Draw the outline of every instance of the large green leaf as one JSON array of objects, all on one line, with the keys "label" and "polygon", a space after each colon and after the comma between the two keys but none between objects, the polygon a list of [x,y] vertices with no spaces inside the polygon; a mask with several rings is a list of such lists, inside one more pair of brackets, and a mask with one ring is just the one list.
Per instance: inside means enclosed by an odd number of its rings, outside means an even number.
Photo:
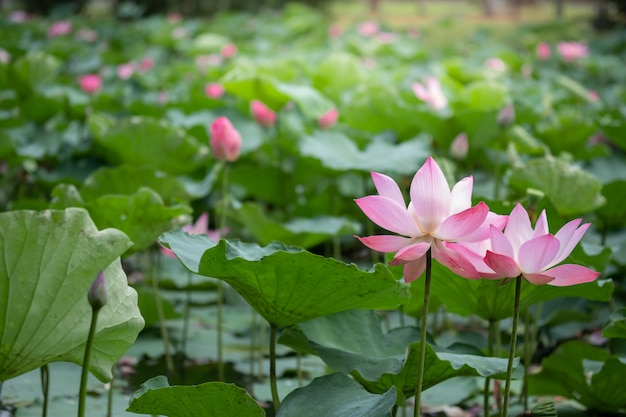
[{"label": "large green leaf", "polygon": [[343,373],[334,373],[314,379],[310,384],[302,388],[297,389],[288,395],[281,404],[276,417],[299,417],[311,415],[329,417],[391,417],[391,412],[396,402],[396,393],[393,387],[381,395],[369,393],[358,383]]},{"label": "large green leaf", "polygon": [[218,382],[209,382],[198,385],[188,386],[170,386],[165,376],[157,376],[146,381],[131,397],[128,411],[138,414],[163,415],[169,417],[196,417],[200,416],[213,417],[265,417],[265,412],[245,390],[233,384]]},{"label": "large green leaf", "polygon": [[280,83],[276,82],[275,85],[276,89],[286,95],[298,104],[304,115],[315,120],[326,113],[329,110],[335,106],[332,101],[322,95],[321,93],[311,86],[294,84]]},{"label": "large green leaf", "polygon": [[87,300],[87,293],[98,272],[103,269],[107,281],[109,294],[108,302],[100,311],[89,370],[102,381],[110,380],[112,367],[134,342],[144,323],[137,306],[137,293],[127,285],[127,278],[122,269],[119,257],[132,244],[122,232],[112,229],[98,231],[85,210],[72,207],[64,211],[16,211],[0,213],[0,253],[4,254],[0,259],[0,322],[4,324],[0,332],[0,381],[6,380],[54,361],[70,361],[78,364],[82,363],[91,314],[91,308]]},{"label": "large green leaf", "polygon": [[616,180],[603,186],[602,194],[606,200],[606,204],[597,209],[595,213],[605,228],[610,229],[612,228],[617,229],[626,226],[626,180]]},{"label": "large green leaf", "polygon": [[272,324],[286,327],[321,316],[355,308],[394,309],[408,298],[408,287],[398,282],[384,265],[378,263],[373,270],[367,272],[359,269],[353,264],[346,264],[335,259],[322,257],[303,250],[275,243],[265,247],[243,242],[222,240],[218,243],[213,242],[205,236],[191,235],[180,230],[164,234],[161,239],[178,257],[188,269],[201,275],[210,276],[224,280],[239,292],[253,308]]},{"label": "large green leaf", "polygon": [[527,163],[512,170],[509,182],[512,187],[523,193],[529,188],[540,190],[550,199],[561,215],[580,215],[594,210],[604,204],[605,200],[600,192],[602,187],[600,181],[591,174],[578,167],[564,160],[550,157],[531,160]]},{"label": "large green leaf", "polygon": [[[394,386],[408,398],[415,393],[415,384],[417,377],[417,362],[420,334],[419,329],[414,327],[401,327],[384,334],[381,325],[381,319],[373,310],[350,310],[298,324],[298,327],[306,336],[313,351],[332,369],[339,372],[350,373],[372,393],[384,393]],[[508,360],[504,359],[483,357],[478,349],[468,346],[452,351],[434,347],[429,344],[426,347],[426,357],[423,389],[427,389],[454,376],[495,376],[506,372]]]},{"label": "large green leaf", "polygon": [[623,378],[626,373],[626,361],[622,358],[611,355],[603,349],[591,346],[583,342],[573,341],[562,345],[553,353],[542,361],[542,368],[541,372],[530,377],[529,394],[534,395],[557,395],[574,399],[591,410],[599,412],[616,412],[626,408],[626,391],[623,387]]},{"label": "large green leaf", "polygon": [[613,338],[626,338],[626,308],[622,308],[614,312],[613,312],[609,318],[609,322],[605,326],[602,332],[602,337]]},{"label": "large green leaf", "polygon": [[[501,280],[471,280],[460,277],[438,263],[433,263],[432,295],[444,304],[449,311],[465,316],[476,315],[486,320],[501,320],[512,316],[514,301],[514,286],[511,282],[503,285]],[[614,288],[612,280],[597,280],[590,283],[564,287],[557,287],[546,285],[533,285],[524,280],[522,286],[520,305],[521,310],[537,303],[563,297],[579,297],[596,301],[609,301]]]}]

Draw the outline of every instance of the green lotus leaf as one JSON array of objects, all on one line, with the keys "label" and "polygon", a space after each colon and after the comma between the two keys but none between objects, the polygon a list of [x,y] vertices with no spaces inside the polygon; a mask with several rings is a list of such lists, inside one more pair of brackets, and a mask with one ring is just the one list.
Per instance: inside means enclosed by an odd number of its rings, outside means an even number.
[{"label": "green lotus leaf", "polygon": [[393,387],[381,395],[369,393],[358,383],[343,373],[334,373],[313,380],[309,385],[295,390],[286,397],[278,410],[277,417],[298,417],[310,415],[330,417],[390,417],[396,400],[396,393]]},{"label": "green lotus leaf", "polygon": [[166,376],[157,376],[146,381],[131,397],[127,411],[139,414],[161,415],[169,417],[195,417],[199,416],[222,417],[265,417],[265,412],[245,390],[233,384],[218,382],[209,382],[198,385],[186,386],[169,386]]},{"label": "green lotus leaf", "polygon": [[610,315],[609,321],[605,326],[602,332],[602,336],[609,338],[626,338],[626,308],[622,308],[617,310]]},{"label": "green lotus leaf", "polygon": [[394,309],[408,298],[408,287],[398,282],[384,265],[378,263],[373,270],[366,272],[351,264],[313,254],[304,250],[276,243],[263,247],[256,244],[222,240],[218,243],[210,241],[207,236],[190,235],[180,230],[164,234],[161,239],[177,256],[188,270],[198,274],[222,279],[238,291],[254,309],[269,322],[277,326],[286,327],[321,316],[355,308]]},{"label": "green lotus leaf", "polygon": [[626,180],[615,180],[603,186],[602,193],[608,203],[597,209],[595,213],[605,228],[617,229],[626,226]]},{"label": "green lotus leaf", "polygon": [[0,213],[0,253],[4,254],[0,259],[0,322],[4,324],[0,331],[0,381],[9,379],[55,361],[70,361],[81,365],[91,318],[91,308],[87,299],[88,290],[99,271],[103,270],[107,281],[109,296],[107,304],[100,310],[89,370],[103,382],[112,379],[111,368],[134,342],[144,323],[137,306],[137,293],[129,286],[119,258],[131,245],[127,236],[115,228],[98,231],[85,209],[71,208],[64,211],[16,211]]}]

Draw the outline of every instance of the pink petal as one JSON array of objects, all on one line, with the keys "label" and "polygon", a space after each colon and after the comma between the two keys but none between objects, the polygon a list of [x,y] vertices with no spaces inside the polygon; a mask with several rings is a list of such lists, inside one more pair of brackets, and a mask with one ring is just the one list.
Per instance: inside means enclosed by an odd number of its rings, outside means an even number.
[{"label": "pink petal", "polygon": [[480,276],[476,268],[471,261],[464,257],[462,253],[456,250],[454,246],[446,246],[446,242],[437,242],[439,243],[433,246],[433,258],[459,276],[470,279],[479,279]]},{"label": "pink petal", "polygon": [[371,172],[371,175],[379,195],[387,197],[396,202],[400,205],[404,207],[406,204],[402,193],[397,183],[393,179],[386,175],[374,172]]},{"label": "pink petal", "polygon": [[581,219],[576,219],[569,222],[560,229],[555,236],[560,242],[561,246],[559,251],[549,266],[556,265],[565,259],[579,242],[586,231],[590,226],[589,222],[577,228],[581,221]]},{"label": "pink petal", "polygon": [[466,235],[464,240],[468,242],[482,241],[490,238],[490,230],[492,226],[501,231],[506,225],[508,220],[508,216],[504,215],[499,215],[490,211],[487,215],[482,225],[476,229],[473,233]]},{"label": "pink petal", "polygon": [[511,243],[515,252],[517,252],[523,243],[529,240],[533,237],[533,231],[528,214],[521,204],[516,204],[509,217],[506,229],[505,230],[505,235]]},{"label": "pink petal", "polygon": [[504,278],[514,278],[518,276],[521,272],[515,260],[507,256],[492,252],[493,251],[487,251],[485,258],[485,262],[499,277]]},{"label": "pink petal", "polygon": [[556,278],[548,284],[550,285],[555,286],[567,286],[591,282],[598,278],[601,274],[583,266],[574,264],[564,264],[550,269],[544,272],[544,274],[548,274]]},{"label": "pink petal", "polygon": [[404,272],[404,279],[407,284],[414,281],[420,277],[424,271],[426,266],[426,257],[422,257],[415,261],[405,264],[403,272]]},{"label": "pink petal", "polygon": [[526,280],[535,285],[541,285],[552,282],[555,278],[545,272],[544,273],[536,274],[528,274],[524,273],[523,275]]},{"label": "pink petal", "polygon": [[386,197],[380,196],[367,196],[355,200],[366,216],[379,226],[385,229],[402,235],[415,237],[423,235],[418,229],[413,219],[408,213],[405,208],[399,205],[394,201]]},{"label": "pink petal", "polygon": [[432,245],[428,242],[419,242],[414,244],[407,246],[399,250],[397,254],[396,254],[392,263],[393,265],[404,264],[415,261],[424,256],[428,250]]},{"label": "pink petal", "polygon": [[526,242],[520,247],[518,255],[521,270],[527,273],[535,273],[543,271],[555,257],[559,250],[560,246],[559,240],[551,234],[547,234],[530,240]]},{"label": "pink petal", "polygon": [[366,246],[376,251],[383,252],[395,252],[401,249],[406,246],[410,245],[412,239],[400,236],[390,235],[377,235],[373,236],[363,237],[354,236],[358,239]]},{"label": "pink petal", "polygon": [[535,225],[535,229],[534,232],[533,237],[536,237],[550,233],[549,231],[546,214],[545,210],[542,210],[542,211]]},{"label": "pink petal", "polygon": [[450,213],[455,214],[467,209],[471,207],[471,198],[473,186],[473,177],[469,176],[457,182],[453,187],[451,191],[451,204]]},{"label": "pink petal", "polygon": [[464,241],[467,236],[471,236],[483,223],[487,216],[489,209],[484,202],[481,202],[474,207],[465,210],[449,217],[444,220],[436,234],[437,237],[443,240],[452,241]]},{"label": "pink petal", "polygon": [[494,252],[508,257],[514,259],[515,257],[515,253],[511,244],[508,239],[500,230],[493,226],[490,229],[490,238],[492,250]]},{"label": "pink petal", "polygon": [[432,157],[429,156],[424,165],[418,170],[413,179],[411,184],[410,191],[411,200],[414,210],[417,215],[421,228],[424,233],[436,232],[442,221],[450,214],[451,199],[449,186],[442,171]]}]

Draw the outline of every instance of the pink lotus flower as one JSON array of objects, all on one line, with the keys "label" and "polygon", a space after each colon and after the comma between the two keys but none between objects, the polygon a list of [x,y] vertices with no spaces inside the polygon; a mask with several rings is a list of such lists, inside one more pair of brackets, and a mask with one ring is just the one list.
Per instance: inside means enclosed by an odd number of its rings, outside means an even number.
[{"label": "pink lotus flower", "polygon": [[[215,241],[219,241],[221,235],[218,230],[209,230],[209,218],[208,213],[204,212],[198,218],[195,223],[189,224],[184,226],[182,230],[190,234],[195,235],[201,235],[206,234],[211,240]],[[165,255],[172,258],[176,257],[174,253],[169,249],[162,246],[160,251]]]},{"label": "pink lotus flower", "polygon": [[54,37],[66,35],[70,33],[72,29],[72,24],[68,21],[57,21],[50,26],[47,32],[47,36],[51,38]]},{"label": "pink lotus flower", "polygon": [[600,100],[600,96],[599,95],[596,91],[590,90],[588,93],[588,95],[589,99],[593,102],[597,102]]},{"label": "pink lotus flower", "polygon": [[76,33],[76,37],[81,40],[88,42],[93,42],[97,40],[98,34],[96,31],[88,29],[81,29]]},{"label": "pink lotus flower", "polygon": [[542,42],[537,45],[536,49],[536,53],[537,57],[541,60],[546,60],[550,58],[551,54],[551,50],[550,45],[544,42]]},{"label": "pink lotus flower", "polygon": [[7,64],[10,62],[11,57],[9,53],[5,50],[1,48],[0,49],[0,63]]},{"label": "pink lotus flower", "polygon": [[382,252],[397,252],[390,265],[404,265],[404,276],[407,283],[417,279],[426,268],[425,254],[431,249],[433,258],[463,277],[475,279],[479,278],[479,274],[473,265],[457,252],[449,248],[448,242],[471,242],[485,240],[489,235],[490,225],[502,228],[506,222],[506,216],[500,216],[490,212],[484,201],[471,208],[471,194],[473,186],[472,176],[460,180],[451,190],[440,168],[433,158],[429,157],[413,178],[410,189],[411,201],[407,207],[399,186],[388,176],[374,172],[371,173],[374,183],[379,195],[367,196],[355,200],[363,212],[378,226],[403,236],[389,235],[380,235],[357,238],[369,248]]},{"label": "pink lotus flower", "polygon": [[439,110],[445,108],[448,103],[446,98],[443,93],[439,80],[433,76],[426,76],[424,79],[424,85],[416,81],[412,86],[413,90],[416,96],[434,110]]},{"label": "pink lotus flower", "polygon": [[504,72],[506,69],[506,65],[501,59],[494,57],[490,58],[488,58],[485,62],[485,67],[496,72]]},{"label": "pink lotus flower", "polygon": [[230,44],[227,44],[222,47],[220,52],[222,57],[226,58],[230,58],[236,55],[238,50],[237,49],[236,45],[232,43],[228,43]]},{"label": "pink lotus flower", "polygon": [[342,27],[337,24],[332,24],[334,25],[330,25],[328,29],[328,35],[333,38],[337,38],[341,36],[342,32]]},{"label": "pink lotus flower", "polygon": [[367,21],[360,23],[357,27],[357,32],[361,35],[366,37],[370,37],[375,35],[380,32],[380,27],[378,22],[374,21]]},{"label": "pink lotus flower", "polygon": [[218,99],[222,97],[225,91],[224,90],[223,86],[219,83],[209,83],[205,85],[204,91],[206,96],[213,99]]},{"label": "pink lotus flower", "polygon": [[134,73],[136,68],[136,64],[131,62],[131,63],[120,64],[117,68],[117,73],[118,77],[125,80],[130,78],[133,74]]},{"label": "pink lotus flower", "polygon": [[179,23],[183,20],[183,16],[179,13],[174,12],[169,14],[168,13],[167,18],[168,22],[174,24]]},{"label": "pink lotus flower", "polygon": [[581,58],[587,57],[589,53],[588,48],[584,43],[578,42],[561,42],[557,44],[557,49],[562,58],[566,62],[572,62],[577,60]]},{"label": "pink lotus flower", "polygon": [[375,36],[378,41],[386,44],[393,43],[397,41],[397,36],[395,33],[389,32],[380,32],[375,35]]},{"label": "pink lotus flower", "polygon": [[97,92],[101,89],[102,85],[102,78],[97,74],[87,74],[79,77],[79,83],[81,88],[84,92],[92,94]]},{"label": "pink lotus flower", "polygon": [[339,113],[338,109],[334,108],[333,108],[329,110],[318,119],[318,125],[323,129],[331,127],[336,123],[338,119]]},{"label": "pink lotus flower", "polygon": [[274,125],[277,117],[276,113],[269,108],[262,102],[259,100],[253,100],[250,105],[251,112],[257,123],[263,126],[270,127]]},{"label": "pink lotus flower", "polygon": [[11,12],[9,16],[9,21],[13,22],[14,23],[21,23],[25,22],[31,18],[31,16],[25,11],[21,10],[18,10]]},{"label": "pink lotus flower", "polygon": [[139,70],[142,72],[146,72],[153,68],[154,66],[154,59],[150,57],[146,57],[141,60],[141,61],[139,65]]},{"label": "pink lotus flower", "polygon": [[450,154],[453,158],[461,160],[465,158],[469,150],[469,144],[467,134],[464,132],[456,136],[456,137],[452,142],[450,146]]},{"label": "pink lotus flower", "polygon": [[572,220],[565,225],[554,235],[549,232],[545,209],[540,215],[533,230],[528,214],[521,204],[517,204],[510,214],[508,224],[504,232],[492,226],[489,239],[475,244],[460,243],[451,245],[463,254],[475,267],[481,277],[490,279],[513,278],[521,276],[533,284],[548,284],[554,286],[567,286],[590,282],[596,279],[601,274],[580,265],[570,264],[556,266],[570,254],[590,225],[589,223],[580,226],[581,219]]},{"label": "pink lotus flower", "polygon": [[211,136],[210,145],[214,154],[217,159],[232,162],[239,158],[242,141],[240,134],[226,117],[220,116],[211,124],[210,129]]}]

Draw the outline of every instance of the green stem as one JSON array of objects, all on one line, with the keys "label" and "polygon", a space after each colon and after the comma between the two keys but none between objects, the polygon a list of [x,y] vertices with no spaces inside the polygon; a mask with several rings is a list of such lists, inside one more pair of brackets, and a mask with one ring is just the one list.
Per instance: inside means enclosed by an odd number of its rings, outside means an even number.
[{"label": "green stem", "polygon": [[513,362],[515,354],[517,337],[517,330],[519,318],[519,311],[521,291],[522,275],[519,275],[516,279],[515,295],[513,316],[513,320],[509,353],[506,378],[506,382],[504,394],[504,399],[502,411],[502,417],[508,417],[508,410],[510,393],[511,379],[513,366]]},{"label": "green stem", "polygon": [[78,417],[85,417],[85,406],[87,390],[87,383],[89,371],[89,364],[91,356],[91,351],[95,334],[99,309],[94,309],[92,313],[91,321],[88,335],[86,343],[81,375],[79,395],[78,412]]},{"label": "green stem", "polygon": [[43,396],[43,400],[42,417],[47,417],[49,398],[49,368],[48,364],[44,364],[40,369],[41,383]]},{"label": "green stem", "polygon": [[184,385],[186,379],[186,375],[185,368],[184,364],[186,356],[186,349],[188,340],[190,320],[191,308],[192,278],[193,276],[191,272],[187,271],[187,285],[186,292],[184,309],[183,324],[180,347],[179,352],[180,361],[179,365],[180,371],[181,381]]},{"label": "green stem", "polygon": [[527,308],[524,315],[524,344],[523,348],[524,356],[524,367],[523,388],[521,393],[524,406],[524,411],[529,409],[528,387],[529,381],[529,370],[532,358],[531,347],[530,343],[532,338],[531,317],[529,309]]},{"label": "green stem", "polygon": [[223,288],[223,282],[220,280],[218,280],[217,285],[217,295],[218,299],[217,310],[217,350],[218,372],[218,381],[223,382],[225,381],[225,376],[223,356]]},{"label": "green stem", "polygon": [[[490,318],[488,329],[488,350],[487,352],[489,357],[492,357],[494,354],[495,341],[496,337],[495,334],[497,329],[496,328],[498,321]],[[488,417],[490,413],[489,398],[492,379],[488,377],[485,379],[484,390],[483,402],[484,412],[484,417]]]},{"label": "green stem", "polygon": [[165,323],[165,317],[162,299],[159,288],[157,276],[158,266],[158,256],[151,261],[153,265],[152,272],[152,290],[158,317],[161,336],[163,341],[165,358],[167,371],[170,377],[174,376],[175,369],[170,348],[170,344],[168,332]]},{"label": "green stem", "polygon": [[269,347],[270,363],[270,383],[272,398],[273,403],[275,412],[277,412],[280,406],[280,401],[278,393],[277,385],[276,368],[276,338],[277,328],[275,324],[270,324],[270,343]]},{"label": "green stem", "polygon": [[432,263],[432,255],[430,247],[426,254],[426,262],[423,305],[421,321],[420,338],[420,343],[418,357],[418,371],[415,394],[414,417],[420,417],[421,411],[421,394],[424,374],[425,356],[426,345],[427,323],[429,303]]},{"label": "green stem", "polygon": [[109,387],[107,395],[107,412],[106,417],[112,417],[113,415],[113,394],[115,375],[115,367],[113,367],[112,372],[112,376],[113,376],[109,384]]}]

